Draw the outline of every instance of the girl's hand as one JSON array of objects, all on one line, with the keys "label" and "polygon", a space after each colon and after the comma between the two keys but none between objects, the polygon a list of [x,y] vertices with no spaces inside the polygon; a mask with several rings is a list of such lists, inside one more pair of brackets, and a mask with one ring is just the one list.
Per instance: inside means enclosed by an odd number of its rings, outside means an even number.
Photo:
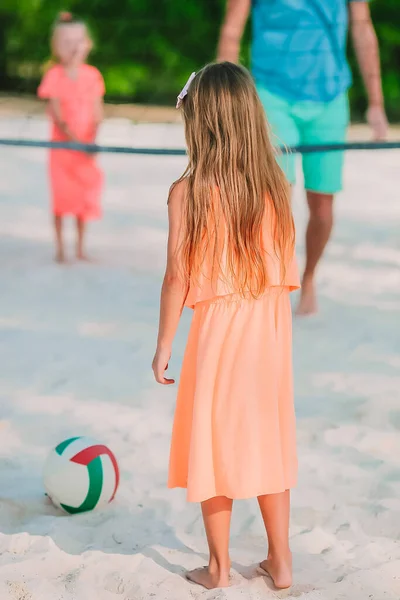
[{"label": "girl's hand", "polygon": [[175,383],[175,380],[172,379],[168,379],[164,377],[165,372],[168,368],[168,363],[172,354],[170,349],[157,348],[156,353],[153,360],[152,367],[155,378],[157,382],[163,385],[170,385]]}]

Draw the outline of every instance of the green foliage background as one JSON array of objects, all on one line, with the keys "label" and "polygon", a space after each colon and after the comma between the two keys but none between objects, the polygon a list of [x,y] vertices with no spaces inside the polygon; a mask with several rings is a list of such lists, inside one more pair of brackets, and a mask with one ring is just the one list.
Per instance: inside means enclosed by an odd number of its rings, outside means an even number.
[{"label": "green foliage background", "polygon": [[[34,92],[44,66],[49,57],[49,31],[59,10],[69,10],[87,22],[96,44],[91,59],[104,75],[109,100],[138,102],[152,104],[172,104],[180,87],[185,81],[189,72],[214,59],[219,29],[226,0],[63,0],[2,0],[0,7],[0,91]],[[371,8],[380,44],[384,91],[390,119],[400,121],[400,0],[372,0]],[[364,113],[366,102],[362,84],[350,48],[350,59],[355,77],[351,95],[353,116],[358,117]],[[242,61],[248,65],[250,33],[248,29],[242,48]]]}]

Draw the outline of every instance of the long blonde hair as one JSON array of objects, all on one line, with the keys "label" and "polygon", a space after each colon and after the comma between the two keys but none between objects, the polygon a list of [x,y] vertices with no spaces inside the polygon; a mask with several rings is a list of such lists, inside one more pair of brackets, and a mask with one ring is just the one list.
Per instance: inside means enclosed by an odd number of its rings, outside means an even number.
[{"label": "long blonde hair", "polygon": [[[268,197],[271,199],[275,213],[273,226],[274,250],[280,260],[282,281],[285,276],[285,266],[294,250],[294,228],[289,195],[289,184],[277,163],[274,149],[269,138],[265,114],[251,76],[245,68],[228,62],[208,65],[196,74],[182,103],[189,162],[183,175],[176,183],[186,179],[186,191],[183,210],[183,225],[181,251],[181,261],[187,279],[196,280],[201,273],[207,246],[212,248],[214,269],[221,269],[221,254],[225,251],[224,270],[220,276],[232,282],[237,293],[259,297],[269,284],[262,238],[262,232]],[[224,240],[220,239],[219,213],[223,216]],[[218,191],[218,210],[215,205],[213,189]]]}]

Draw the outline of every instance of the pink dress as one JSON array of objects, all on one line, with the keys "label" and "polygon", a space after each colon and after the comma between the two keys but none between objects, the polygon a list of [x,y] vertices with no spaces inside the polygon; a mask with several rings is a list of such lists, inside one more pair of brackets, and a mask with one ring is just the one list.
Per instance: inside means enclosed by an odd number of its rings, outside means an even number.
[{"label": "pink dress", "polygon": [[[181,373],[172,438],[168,486],[187,488],[187,501],[200,502],[216,496],[241,499],[282,492],[297,485],[297,464],[292,372],[292,327],[289,294],[300,286],[299,276],[295,256],[288,259],[284,281],[281,280],[280,262],[273,247],[274,215],[271,201],[267,199],[263,236],[269,285],[260,299],[242,298],[236,293],[233,285],[212,268],[213,249],[209,247],[209,255],[205,252],[202,276],[195,282],[191,282],[185,305],[194,309],[194,313]],[[225,263],[223,251],[221,265]]]},{"label": "pink dress", "polygon": [[[50,154],[49,172],[52,197],[52,208],[55,215],[61,216],[69,214],[85,220],[96,219],[101,216],[100,198],[103,184],[103,174],[96,162],[95,156],[81,152],[59,149],[51,149]],[[77,138],[84,143],[95,143],[95,99],[103,96],[105,91],[103,79],[99,71],[95,67],[84,64],[79,69],[78,77],[74,80],[68,77],[63,67],[59,65],[52,67],[45,75],[38,89],[38,96],[43,99],[58,98],[60,105],[62,118]],[[66,137],[53,121],[51,141],[66,141]]]}]

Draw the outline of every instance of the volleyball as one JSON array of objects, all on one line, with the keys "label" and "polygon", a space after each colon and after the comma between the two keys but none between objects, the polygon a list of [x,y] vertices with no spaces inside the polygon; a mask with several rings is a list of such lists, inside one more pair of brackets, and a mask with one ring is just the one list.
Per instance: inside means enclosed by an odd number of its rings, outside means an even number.
[{"label": "volleyball", "polygon": [[45,463],[43,475],[45,489],[53,504],[70,514],[74,514],[92,510],[96,508],[103,507],[113,500],[117,491],[119,483],[119,470],[117,461],[114,455],[106,445],[86,437],[71,437],[56,446],[49,455]]}]

